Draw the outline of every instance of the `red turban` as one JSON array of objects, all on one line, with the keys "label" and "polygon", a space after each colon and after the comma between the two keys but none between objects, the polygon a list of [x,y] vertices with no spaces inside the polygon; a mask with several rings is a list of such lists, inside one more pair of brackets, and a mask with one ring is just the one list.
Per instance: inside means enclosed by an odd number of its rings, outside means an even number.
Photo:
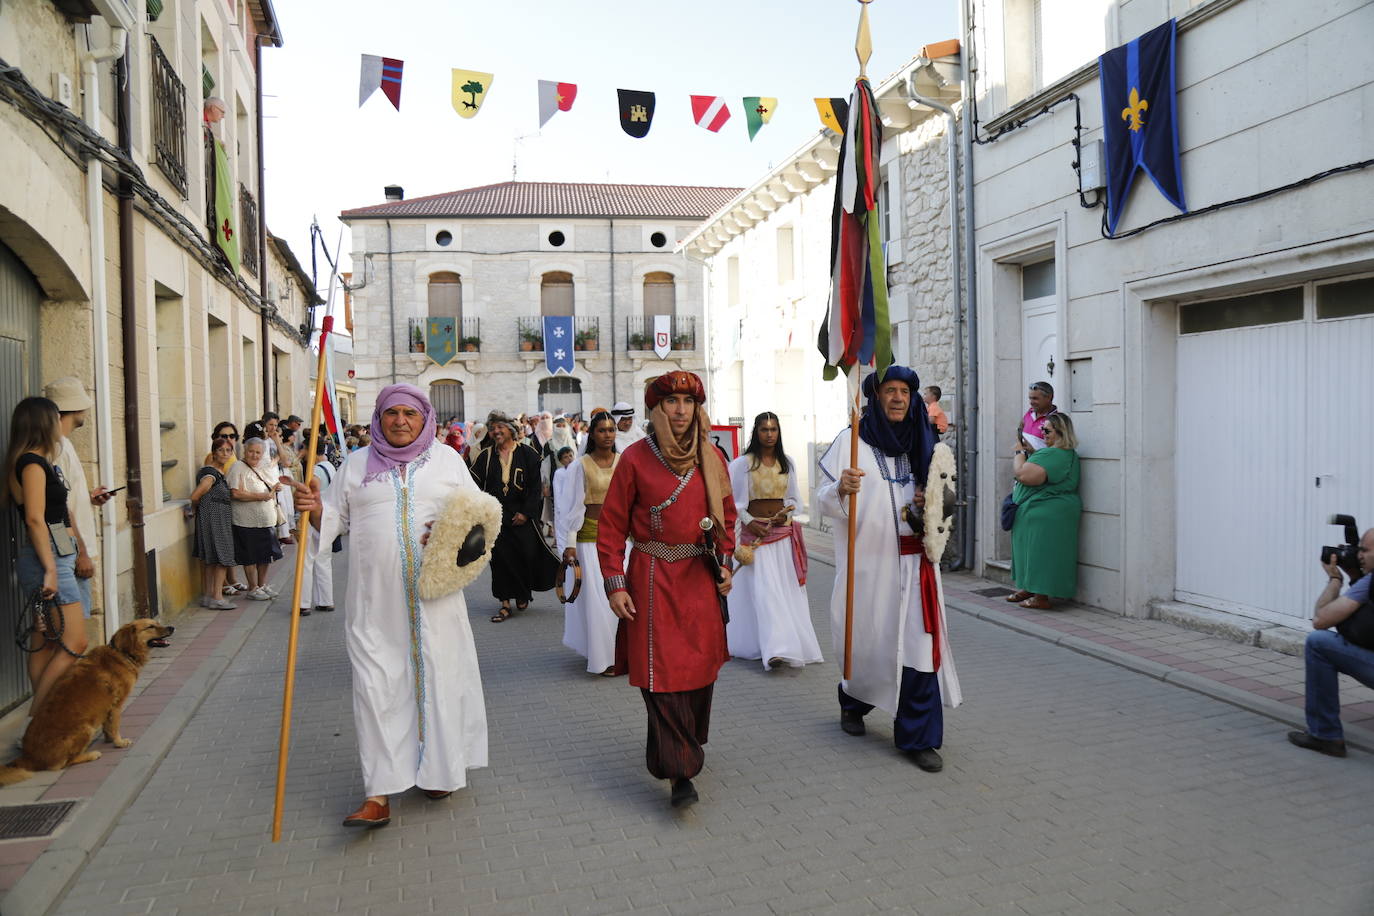
[{"label": "red turban", "polygon": [[701,379],[694,373],[683,371],[672,371],[659,376],[645,387],[645,407],[651,411],[664,397],[673,394],[684,394],[690,396],[700,405],[705,404],[705,390]]}]

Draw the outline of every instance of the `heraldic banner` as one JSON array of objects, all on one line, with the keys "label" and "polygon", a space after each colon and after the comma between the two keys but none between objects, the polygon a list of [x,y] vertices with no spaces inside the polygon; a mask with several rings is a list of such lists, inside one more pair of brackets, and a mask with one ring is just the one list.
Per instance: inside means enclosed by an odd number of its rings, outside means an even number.
[{"label": "heraldic banner", "polygon": [[660,359],[666,359],[671,349],[671,326],[672,316],[666,315],[655,315],[653,329],[653,346],[656,356]]},{"label": "heraldic banner", "polygon": [[573,340],[573,316],[543,316],[543,332],[546,369],[551,376],[561,373],[570,374],[574,371]]},{"label": "heraldic banner", "polygon": [[431,317],[427,319],[426,334],[426,355],[439,366],[444,366],[454,359],[457,350],[456,319],[451,317]]},{"label": "heraldic banner", "polygon": [[228,166],[226,147],[216,139],[214,145],[215,224],[216,228],[216,242],[221,251],[226,255],[236,274],[240,265],[240,247],[232,172]]},{"label": "heraldic banner", "polygon": [[1143,169],[1166,199],[1183,212],[1187,212],[1182,185],[1175,89],[1175,54],[1177,21],[1171,20],[1123,46],[1110,50],[1099,58],[1107,171],[1107,232],[1114,233],[1124,208],[1137,169]]}]

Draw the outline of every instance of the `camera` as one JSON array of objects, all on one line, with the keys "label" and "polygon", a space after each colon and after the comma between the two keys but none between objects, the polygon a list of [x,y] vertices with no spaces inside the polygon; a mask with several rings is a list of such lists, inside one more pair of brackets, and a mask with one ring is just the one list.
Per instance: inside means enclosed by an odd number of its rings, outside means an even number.
[{"label": "camera", "polygon": [[1320,560],[1324,564],[1334,561],[1348,576],[1352,583],[1364,575],[1359,563],[1358,553],[1360,537],[1358,526],[1354,515],[1336,514],[1328,517],[1328,524],[1344,526],[1345,544],[1338,546],[1322,546]]}]

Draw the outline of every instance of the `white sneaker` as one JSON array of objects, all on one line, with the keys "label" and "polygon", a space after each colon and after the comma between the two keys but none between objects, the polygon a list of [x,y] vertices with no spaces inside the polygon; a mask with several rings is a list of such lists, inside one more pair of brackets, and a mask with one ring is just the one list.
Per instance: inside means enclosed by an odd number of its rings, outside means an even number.
[{"label": "white sneaker", "polygon": [[265,592],[272,597],[276,597],[281,593],[277,589],[269,585],[263,584],[259,589]]},{"label": "white sneaker", "polygon": [[273,596],[262,587],[259,588],[248,591],[244,597],[251,600],[266,601],[270,600]]}]

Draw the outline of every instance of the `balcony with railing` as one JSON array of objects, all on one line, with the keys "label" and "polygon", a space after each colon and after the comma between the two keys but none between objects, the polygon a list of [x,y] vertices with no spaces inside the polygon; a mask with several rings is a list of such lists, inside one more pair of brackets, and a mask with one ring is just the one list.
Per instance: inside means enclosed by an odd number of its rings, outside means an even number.
[{"label": "balcony with railing", "polygon": [[[627,352],[654,351],[654,319],[650,316],[630,316],[626,318],[627,326]],[[670,320],[670,350],[675,351],[693,351],[697,350],[696,337],[695,316],[672,316]]]},{"label": "balcony with railing", "polygon": [[258,276],[261,253],[260,249],[258,207],[256,200],[244,185],[239,184],[239,230],[241,242],[240,255],[241,265],[254,277]]},{"label": "balcony with railing", "polygon": [[152,137],[156,165],[185,199],[188,192],[188,180],[186,168],[186,98],[185,87],[155,38],[150,35],[152,97]]},{"label": "balcony with railing", "polygon": [[[540,354],[540,359],[545,348],[542,316],[517,317],[517,334],[520,352],[530,354]],[[600,351],[599,316],[574,316],[573,321],[573,351],[587,353]]]},{"label": "balcony with railing", "polygon": [[[467,359],[475,357],[480,354],[482,345],[480,327],[480,317],[465,317],[461,319],[450,319],[461,322],[455,328],[455,337],[454,344],[457,358]],[[428,343],[428,329],[429,317],[409,318],[409,337],[408,352],[414,355],[426,354]]]}]

